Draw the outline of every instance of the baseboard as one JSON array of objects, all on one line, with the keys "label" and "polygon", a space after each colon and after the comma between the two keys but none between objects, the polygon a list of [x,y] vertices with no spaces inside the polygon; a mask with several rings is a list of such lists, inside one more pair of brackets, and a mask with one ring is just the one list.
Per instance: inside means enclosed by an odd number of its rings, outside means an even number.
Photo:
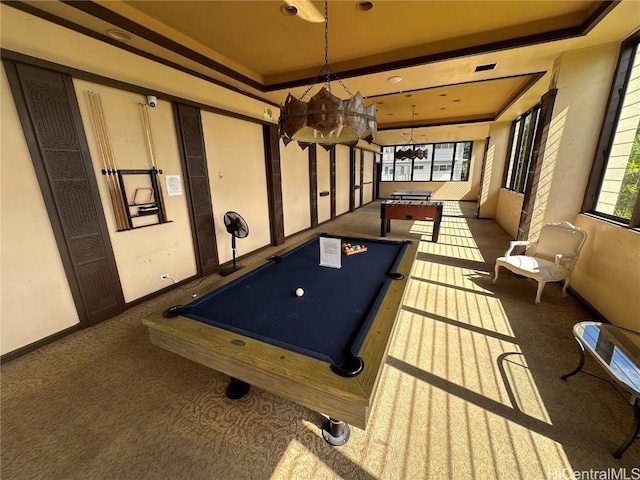
[{"label": "baseboard", "polygon": [[196,274],[192,276],[175,283],[173,283],[161,289],[126,303],[125,308],[128,309],[132,307],[140,304],[157,297],[170,291],[178,287],[180,287],[198,278]]},{"label": "baseboard", "polygon": [[83,330],[79,323],[77,324],[55,333],[37,341],[19,348],[1,356],[0,357],[0,365],[8,362],[40,348],[78,331]]},{"label": "baseboard", "polygon": [[584,308],[588,310],[593,317],[592,320],[598,321],[606,323],[612,323],[601,313],[583,297],[572,288],[570,286],[567,290],[569,294],[571,294]]}]

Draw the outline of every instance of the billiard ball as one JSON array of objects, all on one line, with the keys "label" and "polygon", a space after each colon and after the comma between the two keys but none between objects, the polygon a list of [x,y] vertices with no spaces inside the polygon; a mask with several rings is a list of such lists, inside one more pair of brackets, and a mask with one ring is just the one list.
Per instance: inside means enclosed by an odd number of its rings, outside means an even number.
[{"label": "billiard ball", "polygon": [[295,291],[295,295],[299,297],[303,296],[304,294],[304,290],[301,288],[297,288]]}]

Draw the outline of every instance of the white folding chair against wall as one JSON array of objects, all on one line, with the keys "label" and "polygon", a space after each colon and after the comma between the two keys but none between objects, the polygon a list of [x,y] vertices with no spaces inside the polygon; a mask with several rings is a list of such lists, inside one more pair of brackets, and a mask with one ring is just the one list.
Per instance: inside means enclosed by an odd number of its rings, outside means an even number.
[{"label": "white folding chair against wall", "polygon": [[[525,241],[511,241],[510,246],[504,257],[497,258],[495,266],[495,276],[493,281],[494,285],[498,278],[499,270],[501,266],[516,274],[537,280],[538,285],[535,303],[539,304],[541,300],[541,295],[546,283],[564,281],[562,293],[566,297],[566,291],[570,283],[571,275],[587,237],[586,232],[568,222],[562,223],[551,223],[543,226],[537,242]],[[525,246],[526,250],[524,255],[511,255],[516,246]]]}]

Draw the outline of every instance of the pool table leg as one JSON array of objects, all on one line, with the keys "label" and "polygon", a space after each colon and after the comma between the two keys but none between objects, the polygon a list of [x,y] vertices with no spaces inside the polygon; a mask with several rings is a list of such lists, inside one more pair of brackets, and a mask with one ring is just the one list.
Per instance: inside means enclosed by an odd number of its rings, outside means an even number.
[{"label": "pool table leg", "polygon": [[346,444],[350,437],[350,428],[348,424],[332,418],[328,418],[324,424],[322,430],[322,435],[325,441],[326,441],[333,446],[342,446]]},{"label": "pool table leg", "polygon": [[382,218],[381,221],[381,232],[380,236],[382,237],[386,237],[386,234],[391,231],[390,230],[390,222],[392,222],[388,219]]},{"label": "pool table leg", "polygon": [[239,399],[245,396],[248,392],[250,388],[249,384],[230,376],[230,381],[225,391],[226,396],[231,399]]}]

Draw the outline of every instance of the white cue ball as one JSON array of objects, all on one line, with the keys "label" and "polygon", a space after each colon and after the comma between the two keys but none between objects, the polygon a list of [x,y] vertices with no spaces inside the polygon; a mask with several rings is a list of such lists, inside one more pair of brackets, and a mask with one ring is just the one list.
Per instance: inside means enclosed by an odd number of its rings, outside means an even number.
[{"label": "white cue ball", "polygon": [[304,294],[304,290],[301,288],[297,288],[295,291],[295,295],[299,297],[303,296]]}]

